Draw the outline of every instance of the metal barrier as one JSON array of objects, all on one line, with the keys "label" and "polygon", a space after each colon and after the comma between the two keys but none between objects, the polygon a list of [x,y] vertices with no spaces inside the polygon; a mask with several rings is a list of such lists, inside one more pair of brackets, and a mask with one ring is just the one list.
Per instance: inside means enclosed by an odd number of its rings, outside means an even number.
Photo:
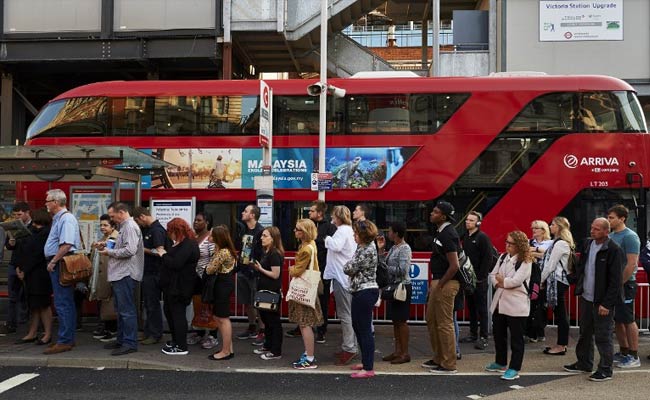
[{"label": "metal barrier", "polygon": [[[650,331],[650,284],[645,282],[639,282],[635,302],[635,313],[638,325],[640,331]],[[577,298],[574,295],[574,288],[572,285],[565,295],[568,296],[567,303],[567,309],[571,327],[579,327],[578,315],[579,315]],[[411,304],[411,317],[408,324],[422,324],[426,323],[425,319],[426,313],[426,304]],[[380,307],[375,308],[373,312],[373,321],[379,323],[388,323],[393,322],[387,318],[387,312],[383,300]],[[288,267],[294,263],[294,257],[285,257],[285,265],[282,272],[283,280],[283,289],[285,293],[288,287],[289,276],[288,275]],[[234,309],[233,318],[238,319],[246,318],[246,313],[243,305],[237,304],[237,289],[235,284]],[[465,309],[456,313],[459,324],[464,325],[469,325],[469,320]],[[286,301],[283,301],[281,312],[282,319],[287,320],[288,312]],[[488,310],[490,309],[492,296],[492,289],[489,285],[488,294]],[[429,259],[417,258],[412,260],[413,263],[428,263]],[[549,312],[549,322],[548,326],[555,326],[553,314]],[[330,322],[339,322],[334,312],[334,317],[329,319]],[[330,311],[335,309],[330,302]]]}]

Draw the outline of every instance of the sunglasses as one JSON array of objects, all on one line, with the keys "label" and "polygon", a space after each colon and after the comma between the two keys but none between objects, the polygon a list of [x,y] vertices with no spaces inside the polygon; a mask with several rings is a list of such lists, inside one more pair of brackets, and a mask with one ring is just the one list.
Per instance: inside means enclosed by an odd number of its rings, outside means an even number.
[{"label": "sunglasses", "polygon": [[513,245],[511,246],[517,245],[515,244],[517,243],[513,242],[506,240],[505,243],[507,245]]}]

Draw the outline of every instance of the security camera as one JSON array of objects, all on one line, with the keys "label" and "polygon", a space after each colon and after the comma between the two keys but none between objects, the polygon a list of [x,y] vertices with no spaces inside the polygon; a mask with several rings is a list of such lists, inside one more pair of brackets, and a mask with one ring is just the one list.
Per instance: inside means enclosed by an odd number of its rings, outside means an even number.
[{"label": "security camera", "polygon": [[322,82],[317,82],[307,87],[307,91],[308,95],[313,96],[320,96],[323,90],[327,89],[327,94],[331,95],[337,98],[343,98],[346,94],[346,90],[336,87],[332,85],[327,85],[327,88]]},{"label": "security camera", "polygon": [[325,89],[325,85],[319,82],[317,82],[307,87],[307,92],[309,96],[319,96]]},{"label": "security camera", "polygon": [[92,179],[93,176],[91,172],[85,172],[83,175],[84,179],[88,180]]},{"label": "security camera", "polygon": [[346,93],[346,90],[344,89],[339,88],[332,85],[329,85],[328,88],[328,92],[331,96],[332,95],[337,98],[341,98],[345,97]]}]

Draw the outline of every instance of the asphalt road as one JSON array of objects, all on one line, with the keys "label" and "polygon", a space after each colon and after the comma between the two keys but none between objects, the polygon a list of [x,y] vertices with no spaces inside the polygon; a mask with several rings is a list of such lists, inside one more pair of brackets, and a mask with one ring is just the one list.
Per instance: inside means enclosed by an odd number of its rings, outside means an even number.
[{"label": "asphalt road", "polygon": [[472,376],[386,375],[360,381],[350,379],[347,375],[304,371],[297,373],[200,372],[106,369],[1,367],[0,372],[0,391],[7,379],[25,374],[39,374],[33,378],[0,394],[0,398],[28,400],[120,399],[157,400],[186,398],[194,400],[222,398],[251,399],[353,399],[458,399],[473,395],[483,396],[512,391],[512,384],[525,387],[561,378],[557,376],[525,376],[513,382],[502,381],[496,376]]}]

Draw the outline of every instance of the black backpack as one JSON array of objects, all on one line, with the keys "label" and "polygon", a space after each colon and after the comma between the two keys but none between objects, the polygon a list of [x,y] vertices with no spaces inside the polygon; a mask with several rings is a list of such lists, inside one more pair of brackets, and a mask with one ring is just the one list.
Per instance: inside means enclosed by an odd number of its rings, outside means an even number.
[{"label": "black backpack", "polygon": [[492,246],[490,251],[491,259],[490,268],[492,268],[496,265],[499,260],[500,255],[499,252],[495,246]]},{"label": "black backpack", "polygon": [[383,288],[387,286],[391,283],[389,276],[388,267],[385,261],[379,259],[377,264],[376,275],[376,281],[379,288]]}]

